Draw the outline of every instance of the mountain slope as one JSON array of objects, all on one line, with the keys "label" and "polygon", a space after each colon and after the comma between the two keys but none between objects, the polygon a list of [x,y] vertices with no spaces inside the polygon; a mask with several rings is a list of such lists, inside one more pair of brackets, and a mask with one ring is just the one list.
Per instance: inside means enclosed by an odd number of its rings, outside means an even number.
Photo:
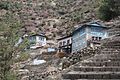
[{"label": "mountain slope", "polygon": [[51,38],[58,36],[62,36],[71,33],[72,30],[74,30],[74,26],[80,23],[88,21],[94,20],[98,19],[96,17],[96,9],[98,8],[99,4],[99,0],[33,0],[35,1],[29,0],[20,0],[22,1],[15,0],[11,0],[8,2],[15,3],[19,3],[20,10],[14,10],[14,13],[18,14],[21,20],[23,21],[24,25],[24,26],[27,30],[28,31],[37,31],[41,30],[41,31],[45,32],[49,39],[53,39]]},{"label": "mountain slope", "polygon": [[69,34],[75,29],[76,25],[95,20],[100,20],[97,17],[97,11],[99,7],[100,4],[99,4],[101,0],[33,0],[35,1],[31,0],[10,0],[6,2],[8,2],[14,4],[13,6],[17,7],[12,9],[11,11],[19,15],[20,19],[22,20],[24,25],[23,26],[27,32],[38,32],[40,31],[45,32],[49,39],[53,39],[57,38],[61,36],[64,36]]}]

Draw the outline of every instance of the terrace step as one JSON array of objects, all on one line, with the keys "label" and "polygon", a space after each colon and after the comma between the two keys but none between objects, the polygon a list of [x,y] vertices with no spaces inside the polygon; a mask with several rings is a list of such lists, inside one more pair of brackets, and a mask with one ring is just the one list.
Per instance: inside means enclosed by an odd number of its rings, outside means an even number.
[{"label": "terrace step", "polygon": [[96,54],[92,57],[82,61],[78,64],[74,65],[73,71],[63,74],[62,73],[63,80],[120,80],[120,49],[115,49],[111,48],[107,49],[109,48],[104,48],[104,49],[100,51],[100,55],[99,53]]},{"label": "terrace step", "polygon": [[120,79],[120,72],[77,72],[73,71],[66,74],[64,74],[61,76],[65,79],[69,79],[73,80],[78,79]]},{"label": "terrace step", "polygon": [[120,54],[99,54],[101,55],[97,54],[95,56],[90,58],[91,59],[102,59],[100,58],[104,59],[108,58],[106,59],[110,58],[114,59],[115,58],[120,59]]},{"label": "terrace step", "polygon": [[102,61],[100,62],[107,61],[120,61],[120,59],[116,58],[105,58],[103,59],[89,59],[92,61],[97,61],[95,62],[100,61],[98,62]]},{"label": "terrace step", "polygon": [[108,51],[103,51],[100,53],[105,54],[114,54],[112,53],[116,54],[114,53],[120,53],[118,51],[114,52]]},{"label": "terrace step", "polygon": [[103,62],[99,61],[101,62],[83,62],[81,63],[83,67],[84,66],[120,66],[120,62],[118,61],[111,61],[113,62],[109,61],[111,62],[105,61],[107,62]]},{"label": "terrace step", "polygon": [[120,80],[120,79],[61,79],[64,80]]},{"label": "terrace step", "polygon": [[120,72],[120,67],[87,67],[81,66],[83,67],[75,66],[74,69],[74,71],[89,72],[107,72],[105,71],[114,72]]}]

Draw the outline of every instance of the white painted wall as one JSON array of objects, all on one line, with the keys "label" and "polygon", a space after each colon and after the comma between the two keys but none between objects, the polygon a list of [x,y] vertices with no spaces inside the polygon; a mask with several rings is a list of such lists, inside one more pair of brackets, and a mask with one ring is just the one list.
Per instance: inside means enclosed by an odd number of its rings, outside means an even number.
[{"label": "white painted wall", "polygon": [[36,36],[36,43],[38,43],[42,46],[45,46],[46,44],[46,38],[42,36]]},{"label": "white painted wall", "polygon": [[41,47],[46,45],[46,37],[40,36],[35,36],[36,40],[35,42],[36,42],[35,46],[31,46],[34,48]]},{"label": "white painted wall", "polygon": [[[70,45],[72,42],[72,37],[69,37],[58,41],[58,47],[60,46],[64,46],[63,45],[64,40],[66,43],[65,45],[67,45],[67,40],[70,40]],[[62,45],[60,45],[60,42],[62,42]]]}]

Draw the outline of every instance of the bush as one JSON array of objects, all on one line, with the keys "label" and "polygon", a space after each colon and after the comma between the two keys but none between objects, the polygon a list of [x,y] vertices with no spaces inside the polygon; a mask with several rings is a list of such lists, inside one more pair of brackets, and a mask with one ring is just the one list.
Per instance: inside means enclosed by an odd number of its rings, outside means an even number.
[{"label": "bush", "polygon": [[18,55],[20,56],[17,58],[16,58],[15,62],[19,62],[28,60],[30,57],[30,55],[28,53],[24,52]]},{"label": "bush", "polygon": [[13,3],[9,1],[1,1],[0,4],[0,9],[10,10],[15,9],[21,9],[22,8],[22,4],[20,3],[16,3],[18,2]]},{"label": "bush", "polygon": [[13,73],[15,72],[8,72],[6,75],[6,80],[17,80],[17,78],[15,74]]},{"label": "bush", "polygon": [[117,4],[120,2],[119,0],[119,2],[114,0],[102,0],[98,11],[99,13],[98,17],[102,20],[107,21],[108,21],[120,15],[119,13],[120,11],[119,12],[120,5]]},{"label": "bush", "polygon": [[0,2],[0,9],[2,9],[9,10],[11,7],[11,3],[7,1],[2,1],[4,2]]},{"label": "bush", "polygon": [[112,17],[111,15],[113,13],[110,11],[109,6],[105,5],[101,6],[99,9],[99,13],[98,17],[102,20],[107,21],[113,18]]}]

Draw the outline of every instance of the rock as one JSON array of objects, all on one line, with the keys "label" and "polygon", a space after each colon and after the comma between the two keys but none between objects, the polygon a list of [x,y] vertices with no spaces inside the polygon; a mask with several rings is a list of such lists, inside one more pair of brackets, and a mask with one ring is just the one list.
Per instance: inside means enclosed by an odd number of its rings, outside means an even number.
[{"label": "rock", "polygon": [[20,79],[23,80],[29,80],[29,76],[24,76]]},{"label": "rock", "polygon": [[47,62],[44,60],[42,60],[34,59],[31,65],[39,65],[45,63]]},{"label": "rock", "polygon": [[29,75],[30,73],[28,69],[21,69],[14,71],[17,73],[18,79],[25,80],[29,80]]}]

